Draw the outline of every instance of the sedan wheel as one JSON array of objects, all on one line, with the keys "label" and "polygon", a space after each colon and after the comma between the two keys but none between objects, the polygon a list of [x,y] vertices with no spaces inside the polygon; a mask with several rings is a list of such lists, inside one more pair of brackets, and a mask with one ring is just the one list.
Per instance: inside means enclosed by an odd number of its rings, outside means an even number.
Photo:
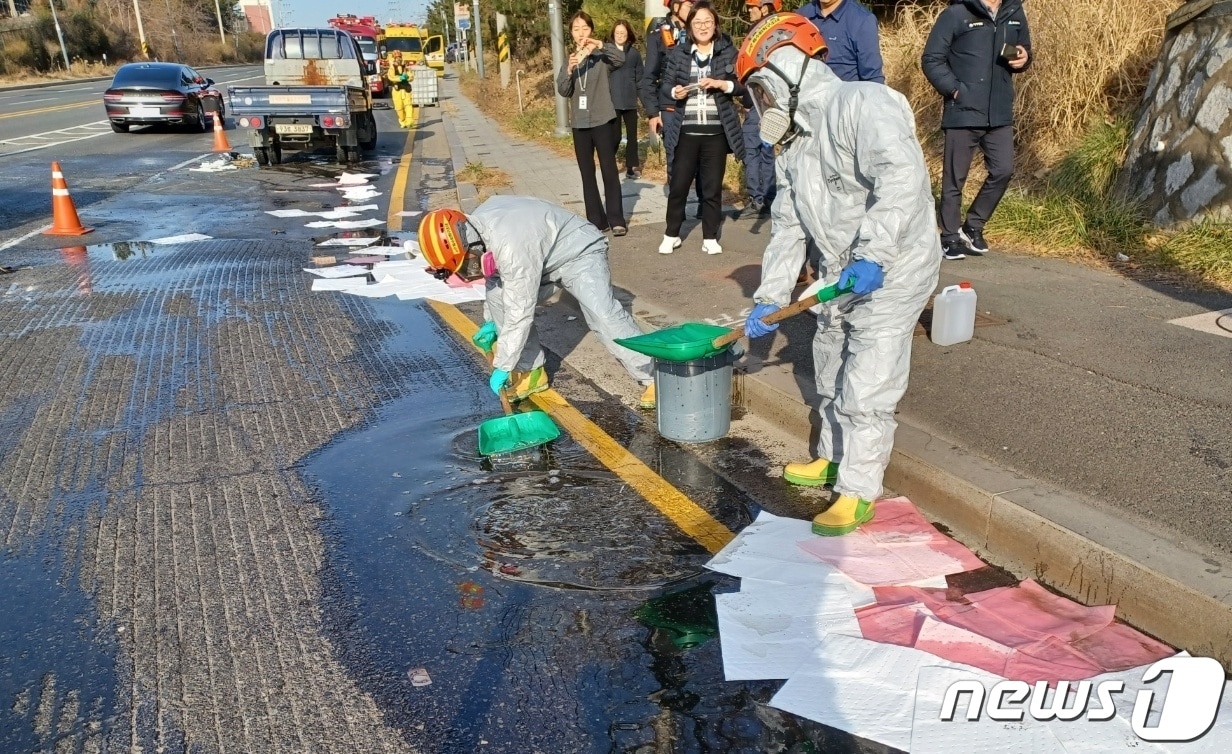
[{"label": "sedan wheel", "polygon": [[118,133],[128,133],[130,129],[130,125],[126,123],[122,123],[111,121],[110,124],[113,132]]},{"label": "sedan wheel", "polygon": [[195,117],[196,123],[196,128],[198,132],[203,133],[207,132],[209,129],[204,109],[201,103],[199,101],[196,105],[196,113]]}]

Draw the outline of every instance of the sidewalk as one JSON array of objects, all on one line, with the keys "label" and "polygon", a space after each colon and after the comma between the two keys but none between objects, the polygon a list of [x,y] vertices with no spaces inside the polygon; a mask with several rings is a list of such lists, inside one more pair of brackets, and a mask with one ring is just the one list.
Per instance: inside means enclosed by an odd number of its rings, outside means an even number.
[{"label": "sidewalk", "polygon": [[[942,349],[921,336],[915,340],[910,390],[901,404],[895,454],[887,474],[886,487],[907,496],[985,558],[1090,604],[1117,602],[1120,617],[1174,645],[1232,662],[1232,339],[1171,323],[1232,306],[1232,296],[1195,293],[1132,281],[1113,273],[1066,262],[997,254],[943,265],[940,286],[970,279],[979,295],[980,325],[972,342]],[[712,257],[700,253],[700,230],[690,217],[684,247],[669,257],[654,253],[662,233],[662,189],[626,184],[626,209],[634,219],[629,236],[613,240],[611,259],[615,284],[634,294],[634,313],[649,328],[689,320],[731,325],[743,320],[760,277],[760,257],[770,232],[769,220],[727,219],[723,228],[724,254]],[[753,346],[737,388],[743,406],[800,436],[802,455],[812,428],[812,320],[800,317]],[[455,165],[478,160],[508,172],[515,183],[508,191],[560,201],[576,211],[580,184],[575,163],[535,145],[511,139],[459,94],[451,77],[443,90],[458,107],[446,125],[467,137],[452,140]]]}]

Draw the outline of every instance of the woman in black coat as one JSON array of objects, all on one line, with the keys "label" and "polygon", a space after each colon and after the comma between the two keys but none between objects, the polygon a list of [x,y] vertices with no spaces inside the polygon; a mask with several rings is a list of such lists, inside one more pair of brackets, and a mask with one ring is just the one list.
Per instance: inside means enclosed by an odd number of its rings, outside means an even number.
[{"label": "woman in black coat", "polygon": [[740,118],[733,99],[745,93],[735,77],[736,48],[728,36],[719,31],[717,14],[706,0],[693,6],[686,23],[690,44],[676,45],[669,54],[661,81],[660,110],[674,110],[684,115],[672,119],[664,138],[674,142],[674,160],[669,188],[665,236],[659,248],[660,253],[669,254],[681,245],[680,231],[684,218],[689,186],[695,174],[700,172],[703,238],[702,249],[709,254],[722,253],[718,238],[722,215],[722,186],[728,152],[743,160],[744,149]]},{"label": "woman in black coat", "polygon": [[637,106],[638,84],[643,76],[643,60],[635,45],[637,40],[631,25],[626,19],[617,19],[608,40],[625,53],[624,65],[610,72],[609,80],[612,100],[617,116],[615,134],[618,144],[621,137],[621,126],[623,122],[626,141],[625,159],[627,179],[641,176],[637,129],[638,117]]}]

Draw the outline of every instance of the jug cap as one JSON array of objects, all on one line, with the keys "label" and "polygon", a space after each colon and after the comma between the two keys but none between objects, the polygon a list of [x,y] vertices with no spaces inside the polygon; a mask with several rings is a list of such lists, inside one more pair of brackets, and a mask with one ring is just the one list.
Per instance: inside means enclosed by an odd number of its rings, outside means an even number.
[{"label": "jug cap", "polygon": [[963,289],[970,289],[973,287],[971,282],[967,281],[961,281],[958,286]]}]

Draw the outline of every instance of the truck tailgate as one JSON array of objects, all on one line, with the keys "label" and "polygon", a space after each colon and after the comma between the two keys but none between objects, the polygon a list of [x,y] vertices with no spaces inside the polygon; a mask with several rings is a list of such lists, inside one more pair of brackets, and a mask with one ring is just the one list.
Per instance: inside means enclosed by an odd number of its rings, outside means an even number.
[{"label": "truck tailgate", "polygon": [[277,113],[288,114],[340,113],[367,109],[364,90],[355,87],[269,86],[229,87],[228,96],[231,112],[236,115]]}]

